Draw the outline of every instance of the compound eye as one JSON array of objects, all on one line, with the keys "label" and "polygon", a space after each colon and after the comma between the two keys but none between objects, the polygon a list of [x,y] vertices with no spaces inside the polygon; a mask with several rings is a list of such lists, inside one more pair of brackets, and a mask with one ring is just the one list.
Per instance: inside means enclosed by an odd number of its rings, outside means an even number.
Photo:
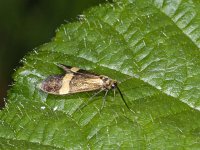
[{"label": "compound eye", "polygon": [[113,89],[117,86],[114,84],[112,84],[111,87]]},{"label": "compound eye", "polygon": [[109,77],[108,79],[107,77],[103,79],[105,82],[109,80]]}]

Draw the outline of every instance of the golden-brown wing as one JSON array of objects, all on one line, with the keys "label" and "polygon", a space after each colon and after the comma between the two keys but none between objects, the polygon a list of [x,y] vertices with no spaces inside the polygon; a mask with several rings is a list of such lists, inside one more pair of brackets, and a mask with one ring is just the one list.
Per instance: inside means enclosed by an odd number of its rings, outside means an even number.
[{"label": "golden-brown wing", "polygon": [[62,95],[66,94],[83,92],[87,91],[91,91],[95,90],[102,89],[104,84],[104,80],[100,76],[78,68],[74,67],[66,66],[61,64],[57,65],[64,70],[65,70],[66,74],[62,75],[54,75],[50,76],[41,83],[40,88],[42,90],[48,93],[58,95]]},{"label": "golden-brown wing", "polygon": [[76,74],[71,80],[69,84],[70,88],[69,93],[75,93],[89,91],[97,90],[102,88],[103,86],[103,80],[98,76],[90,74]]}]

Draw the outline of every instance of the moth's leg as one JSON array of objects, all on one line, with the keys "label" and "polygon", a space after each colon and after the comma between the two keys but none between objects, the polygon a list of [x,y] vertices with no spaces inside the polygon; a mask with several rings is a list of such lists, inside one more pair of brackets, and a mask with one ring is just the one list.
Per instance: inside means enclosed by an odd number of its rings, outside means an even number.
[{"label": "moth's leg", "polygon": [[72,68],[62,64],[55,64],[60,68],[64,70],[64,71],[68,73],[71,72],[72,72],[71,69]]},{"label": "moth's leg", "polygon": [[89,98],[90,99],[79,108],[80,110],[87,106],[93,99],[93,98],[103,91],[105,90],[103,89],[100,90],[94,94],[93,95],[93,96]]},{"label": "moth's leg", "polygon": [[101,109],[102,110],[105,105],[106,97],[109,90],[106,90],[105,95],[104,95],[102,104]]},{"label": "moth's leg", "polygon": [[113,91],[114,97],[114,101],[115,99],[116,93],[116,89],[114,87]]},{"label": "moth's leg", "polygon": [[99,90],[98,92],[94,93],[92,97],[90,97],[89,101],[92,101],[93,98],[103,91],[105,90],[103,89]]}]

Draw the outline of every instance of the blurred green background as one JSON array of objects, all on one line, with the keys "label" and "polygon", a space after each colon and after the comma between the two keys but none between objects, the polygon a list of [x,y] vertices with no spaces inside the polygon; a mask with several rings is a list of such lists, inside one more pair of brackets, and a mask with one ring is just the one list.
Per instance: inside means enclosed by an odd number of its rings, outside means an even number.
[{"label": "blurred green background", "polygon": [[15,69],[21,65],[19,62],[27,52],[32,50],[36,47],[44,43],[49,42],[54,35],[55,35],[55,31],[61,24],[65,24],[66,22],[75,21],[78,15],[82,14],[82,12],[90,7],[95,6],[101,3],[105,3],[107,0],[0,0],[0,84],[0,108],[4,107],[4,98],[6,97],[6,93],[12,83],[12,75]]}]

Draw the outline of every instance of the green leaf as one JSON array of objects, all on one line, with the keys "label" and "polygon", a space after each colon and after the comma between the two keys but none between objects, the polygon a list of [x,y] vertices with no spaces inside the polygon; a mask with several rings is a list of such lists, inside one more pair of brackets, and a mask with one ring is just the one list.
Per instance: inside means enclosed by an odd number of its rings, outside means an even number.
[{"label": "green leaf", "polygon": [[[106,149],[110,148],[114,149],[118,148],[153,149],[199,149],[200,145],[200,115],[199,111],[200,107],[200,33],[200,2],[193,0],[156,0],[152,1],[142,0],[122,0],[117,1],[112,4],[106,4],[99,7],[95,7],[84,13],[80,21],[63,25],[58,29],[55,38],[50,42],[39,47],[23,59],[24,64],[16,72],[14,76],[15,82],[9,93],[7,106],[0,113],[1,118],[0,123],[0,149],[20,149],[24,148],[41,149]],[[93,92],[89,92],[63,96],[48,95],[38,89],[38,84],[49,75],[56,74],[61,74],[62,72],[55,64],[60,63],[81,68],[99,74],[106,75],[120,82],[119,86],[129,106],[133,112],[127,109],[120,97],[118,92],[114,98],[112,91],[108,94],[105,106],[100,113],[100,109],[104,92],[95,97],[93,102],[81,110],[78,108],[93,95]]]}]

